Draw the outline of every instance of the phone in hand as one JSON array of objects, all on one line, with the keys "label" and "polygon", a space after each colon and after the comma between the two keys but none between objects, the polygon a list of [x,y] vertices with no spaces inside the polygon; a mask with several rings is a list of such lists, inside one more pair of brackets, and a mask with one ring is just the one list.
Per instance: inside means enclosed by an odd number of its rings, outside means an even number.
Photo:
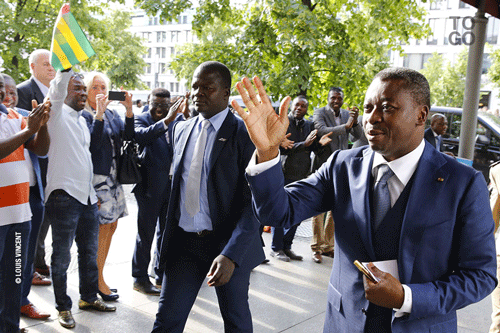
[{"label": "phone in hand", "polygon": [[125,101],[125,92],[123,91],[109,91],[108,94],[108,99],[110,100],[121,101]]},{"label": "phone in hand", "polygon": [[355,259],[354,264],[370,281],[377,283],[381,280],[380,279],[376,277],[366,265],[367,264],[362,263]]}]

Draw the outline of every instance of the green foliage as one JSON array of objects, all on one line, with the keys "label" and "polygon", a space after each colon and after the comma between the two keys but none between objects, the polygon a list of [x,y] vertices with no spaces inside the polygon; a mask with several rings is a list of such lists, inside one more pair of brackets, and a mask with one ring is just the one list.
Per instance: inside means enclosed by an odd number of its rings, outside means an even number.
[{"label": "green foliage", "polygon": [[[93,69],[107,73],[110,77],[113,85],[118,86],[124,85],[129,88],[140,87],[142,83],[138,81],[138,75],[142,74],[145,63],[141,57],[145,50],[140,39],[125,31],[130,25],[130,19],[128,14],[115,12],[109,17],[104,16],[105,12],[113,3],[88,0],[70,0],[71,11],[88,37],[97,55],[81,65],[85,69]],[[29,54],[34,50],[39,48],[50,49],[53,29],[60,7],[68,0],[7,0],[0,4],[0,16],[4,32],[0,36],[0,55],[3,61],[2,66],[7,74],[11,75],[18,83],[30,78],[28,60]],[[116,2],[122,4],[125,0],[120,0]]]},{"label": "green foliage", "polygon": [[465,82],[467,67],[467,60],[468,56],[466,47],[459,54],[454,63],[445,60],[442,55],[435,53],[433,55],[424,66],[421,72],[426,77],[429,82],[431,93],[431,105],[458,107],[462,108],[465,88]]},{"label": "green foliage", "polygon": [[495,49],[497,50],[493,50],[490,54],[491,66],[488,70],[488,77],[489,79],[495,86],[500,88],[500,49]]},{"label": "green foliage", "polygon": [[[263,81],[273,100],[278,100],[287,95],[295,96],[299,94],[307,95],[311,106],[325,104],[329,86],[342,86],[346,92],[345,105],[361,105],[365,91],[375,73],[388,66],[388,51],[400,49],[400,42],[406,42],[411,38],[424,38],[429,31],[422,23],[424,11],[415,0],[390,1],[374,0],[317,0],[314,4],[309,0],[261,0],[230,6],[228,0],[201,0],[193,25],[200,42],[181,48],[171,66],[179,78],[190,80],[194,69],[204,60],[217,60],[223,62],[231,69],[236,80],[246,76],[258,75]],[[160,12],[164,19],[169,20],[179,14],[179,10],[190,8],[191,1],[181,0],[165,2],[161,0],[147,0],[136,3],[145,9],[156,9],[151,14]]]}]

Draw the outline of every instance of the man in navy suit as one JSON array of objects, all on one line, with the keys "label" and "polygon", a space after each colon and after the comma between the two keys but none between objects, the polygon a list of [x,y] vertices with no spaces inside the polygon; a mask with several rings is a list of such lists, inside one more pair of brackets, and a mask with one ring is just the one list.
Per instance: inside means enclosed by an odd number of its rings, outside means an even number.
[{"label": "man in navy suit", "polygon": [[446,118],[443,114],[437,113],[431,117],[431,123],[429,128],[425,130],[424,137],[431,145],[439,151],[443,153],[443,147],[442,136],[446,131],[448,127],[448,123]]},{"label": "man in navy suit", "polygon": [[[457,332],[456,310],[478,301],[487,296],[496,285],[495,245],[493,235],[494,225],[488,202],[488,192],[482,174],[437,151],[423,139],[425,123],[430,107],[430,93],[428,83],[424,76],[413,70],[401,68],[390,68],[377,73],[365,96],[363,124],[369,147],[335,152],[319,170],[308,178],[283,187],[283,177],[279,162],[279,145],[286,133],[287,123],[286,108],[290,98],[284,101],[278,117],[267,103],[259,103],[250,81],[246,78],[242,81],[249,93],[238,82],[237,87],[248,109],[247,114],[237,105],[233,104],[249,128],[249,133],[257,148],[256,156],[247,170],[254,201],[254,210],[261,223],[288,228],[313,215],[331,210],[336,224],[335,237],[337,246],[329,286],[324,332]],[[365,262],[380,282],[374,283],[363,276],[352,263],[356,260]],[[389,259],[394,266],[392,272],[374,267]],[[260,81],[255,79],[262,101],[265,91]]]},{"label": "man in navy suit", "polygon": [[250,271],[265,259],[258,231],[258,224],[251,210],[251,198],[244,171],[254,149],[243,122],[230,112],[228,106],[231,84],[231,74],[226,66],[218,62],[205,62],[196,69],[193,75],[191,94],[194,106],[199,115],[185,122],[178,122],[173,129],[174,156],[172,164],[173,178],[165,230],[162,241],[160,265],[164,272],[161,296],[153,332],[182,332],[190,311],[203,281],[208,276],[207,285],[215,287],[226,332],[253,332],[252,323],[248,300]]},{"label": "man in navy suit", "polygon": [[[150,282],[148,274],[148,268],[151,258],[151,248],[157,225],[159,230],[157,234],[157,252],[159,252],[161,238],[165,225],[167,207],[170,187],[169,174],[172,157],[172,147],[168,137],[169,125],[173,124],[173,119],[168,112],[170,107],[170,92],[163,88],[157,88],[152,91],[151,104],[149,112],[142,113],[135,118],[135,139],[139,144],[142,157],[141,175],[143,180],[135,186],[133,191],[138,204],[138,231],[132,263],[132,274],[134,278],[134,289],[146,294],[159,295],[161,291]],[[162,274],[156,271],[157,279],[160,284]]]},{"label": "man in navy suit", "polygon": [[[17,107],[27,110],[32,110],[32,100],[36,100],[38,104],[42,103],[49,90],[51,80],[54,79],[56,73],[50,62],[51,51],[43,49],[37,49],[30,54],[29,59],[29,63],[31,78],[17,85],[18,99]],[[45,249],[44,242],[50,225],[47,218],[44,218],[40,227],[37,243],[34,261],[34,266],[37,272],[43,275],[50,275],[50,271],[45,261]],[[45,158],[39,158],[39,163],[41,174],[41,178],[43,189],[46,185],[46,179],[48,160],[45,156]],[[33,281],[34,284],[45,284],[42,278],[36,277]]]}]

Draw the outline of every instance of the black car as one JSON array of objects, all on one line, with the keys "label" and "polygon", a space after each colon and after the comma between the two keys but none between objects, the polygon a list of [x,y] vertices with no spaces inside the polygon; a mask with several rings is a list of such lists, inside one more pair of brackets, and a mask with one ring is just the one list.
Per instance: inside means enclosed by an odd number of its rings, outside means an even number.
[{"label": "black car", "polygon": [[[474,158],[473,163],[473,167],[477,170],[482,172],[488,183],[489,171],[489,166],[500,159],[500,118],[492,114],[484,112],[478,112]],[[462,114],[462,109],[449,107],[439,107],[435,106],[431,108],[428,118],[428,128],[430,125],[430,118],[435,113],[440,113],[446,116],[448,123],[448,128],[443,137],[444,150],[452,152],[456,156],[458,156],[460,134]]]}]

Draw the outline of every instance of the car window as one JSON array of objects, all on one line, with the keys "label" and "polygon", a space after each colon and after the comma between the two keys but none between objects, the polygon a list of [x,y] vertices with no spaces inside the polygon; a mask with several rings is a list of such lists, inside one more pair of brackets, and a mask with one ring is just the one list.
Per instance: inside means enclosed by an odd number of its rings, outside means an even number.
[{"label": "car window", "polygon": [[461,138],[460,137],[461,119],[461,115],[453,114],[452,114],[449,121],[449,126],[450,138],[457,139]]}]

